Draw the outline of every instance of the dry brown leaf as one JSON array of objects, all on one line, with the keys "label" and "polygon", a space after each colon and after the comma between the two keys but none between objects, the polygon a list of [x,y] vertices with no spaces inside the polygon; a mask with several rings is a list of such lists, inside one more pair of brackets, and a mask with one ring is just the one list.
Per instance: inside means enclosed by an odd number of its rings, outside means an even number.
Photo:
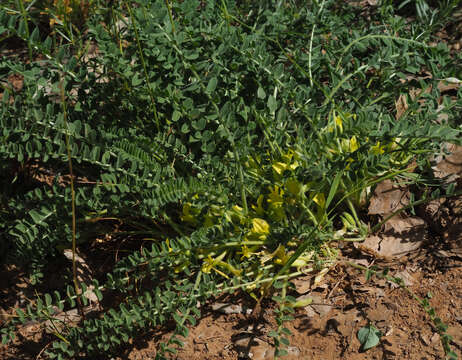
[{"label": "dry brown leaf", "polygon": [[432,168],[434,171],[434,175],[439,178],[447,178],[447,183],[452,182],[462,177],[462,146],[457,145],[448,143],[442,144],[448,152],[452,153],[450,155],[443,157],[444,156],[439,156],[434,160],[438,163]]},{"label": "dry brown leaf", "polygon": [[401,94],[398,99],[395,103],[396,112],[395,119],[398,120],[402,117],[402,115],[406,112],[408,108],[407,97],[405,94]]},{"label": "dry brown leaf", "polygon": [[322,317],[327,314],[331,311],[333,307],[331,304],[327,303],[325,299],[321,298],[319,295],[311,293],[308,297],[312,298],[312,304],[307,306],[307,307],[311,307],[318,315]]},{"label": "dry brown leaf", "polygon": [[368,211],[369,215],[386,215],[391,213],[401,208],[409,203],[409,200],[406,195],[407,192],[403,190],[393,183],[391,180],[387,179],[378,184],[370,201]]},{"label": "dry brown leaf", "polygon": [[410,217],[402,218],[398,216],[394,216],[386,222],[384,228],[386,233],[392,232],[398,234],[403,234],[407,233],[416,232],[416,229],[419,236],[423,233],[426,233],[425,227],[426,225],[425,221],[419,217]]},{"label": "dry brown leaf", "polygon": [[368,267],[371,265],[369,260],[362,258],[364,259],[359,259],[347,258],[347,261],[353,263],[363,266]]},{"label": "dry brown leaf", "polygon": [[447,78],[442,80],[438,83],[437,87],[441,93],[446,92],[453,90],[458,90],[462,85],[462,81],[456,78]]},{"label": "dry brown leaf", "polygon": [[422,241],[408,242],[403,242],[398,238],[391,236],[385,236],[381,237],[377,236],[369,236],[363,243],[359,245],[359,249],[362,251],[384,260],[390,260],[393,258],[398,258],[403,256],[420,248],[422,244]]},{"label": "dry brown leaf", "polygon": [[291,282],[295,284],[296,292],[299,294],[304,294],[311,290],[311,280],[312,276],[304,276],[302,277],[298,277],[292,280]]},{"label": "dry brown leaf", "polygon": [[[458,90],[462,85],[462,80],[455,78],[446,78],[438,82],[437,87],[442,95],[447,92],[454,90]],[[409,92],[409,96],[412,101],[417,100],[422,106],[426,99],[420,98],[422,94],[427,94],[431,93],[433,86],[430,83],[424,90],[420,88],[410,87]],[[401,94],[398,99],[395,103],[396,113],[395,117],[398,121],[409,107],[407,100],[407,95]],[[427,73],[429,75],[416,77],[411,75],[406,78],[401,80],[402,83],[406,83],[414,80],[417,81],[422,81],[433,78],[431,74]],[[443,121],[447,118],[447,114],[441,113],[438,117],[438,121]],[[438,103],[440,106],[436,112],[441,112],[441,105],[443,100],[443,96],[439,96]]]},{"label": "dry brown leaf", "polygon": [[404,219],[398,217],[394,217],[388,221],[388,230],[378,235],[372,235],[366,238],[364,242],[353,245],[363,252],[374,256],[380,259],[389,260],[401,257],[420,248],[425,240],[429,237],[426,229],[425,222],[421,219],[416,217],[412,217]]},{"label": "dry brown leaf", "polygon": [[[415,280],[414,276],[407,271],[409,270],[404,269],[403,271],[397,272],[394,276],[399,278],[403,280],[404,285],[408,286],[412,286],[414,284]],[[399,286],[392,282],[390,282],[392,288],[396,288]]]}]

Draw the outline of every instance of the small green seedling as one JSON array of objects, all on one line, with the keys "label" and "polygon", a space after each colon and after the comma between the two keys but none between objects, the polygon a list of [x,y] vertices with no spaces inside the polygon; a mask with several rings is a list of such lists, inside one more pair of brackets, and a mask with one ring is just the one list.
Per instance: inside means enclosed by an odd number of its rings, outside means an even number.
[{"label": "small green seedling", "polygon": [[383,334],[376,328],[371,324],[368,325],[363,327],[358,331],[357,337],[361,344],[361,349],[364,351],[376,346],[380,342],[380,338]]}]

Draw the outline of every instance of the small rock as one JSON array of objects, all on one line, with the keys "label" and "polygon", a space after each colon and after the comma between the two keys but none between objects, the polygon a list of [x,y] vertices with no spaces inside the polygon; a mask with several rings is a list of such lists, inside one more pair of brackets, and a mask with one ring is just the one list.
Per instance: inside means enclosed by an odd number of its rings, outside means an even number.
[{"label": "small rock", "polygon": [[274,359],[274,349],[271,345],[266,342],[259,339],[255,339],[255,341],[259,344],[257,345],[252,347],[250,351],[249,352],[249,357],[250,357],[254,360],[270,360]]},{"label": "small rock", "polygon": [[233,343],[241,350],[245,350],[240,353],[243,357],[247,357],[253,360],[269,360],[274,358],[274,348],[268,343],[258,338],[253,337],[249,336],[244,336]]},{"label": "small rock", "polygon": [[428,337],[429,336],[427,336],[423,334],[422,333],[420,337],[422,341],[425,345],[429,346],[431,343]]},{"label": "small rock", "polygon": [[313,303],[308,306],[312,307],[314,311],[320,315],[321,317],[329,313],[332,309],[332,305],[325,303],[324,299],[323,299],[317,295],[314,294],[308,295],[313,299]]},{"label": "small rock", "polygon": [[438,333],[434,333],[430,340],[431,343],[435,345],[437,343],[439,343],[440,339],[440,335]]},{"label": "small rock", "polygon": [[212,309],[212,310],[218,312],[229,315],[230,314],[239,314],[243,312],[242,306],[237,304],[219,303],[215,303],[211,305]]},{"label": "small rock", "polygon": [[288,353],[288,355],[296,356],[299,356],[300,355],[300,351],[298,347],[294,346],[290,346],[286,349]]},{"label": "small rock", "polygon": [[386,332],[385,330],[384,336],[389,336],[393,334],[393,327],[391,325],[387,325],[386,328]]},{"label": "small rock", "polygon": [[249,342],[252,340],[251,336],[243,336],[234,341],[235,346],[242,348],[246,348],[249,346]]}]

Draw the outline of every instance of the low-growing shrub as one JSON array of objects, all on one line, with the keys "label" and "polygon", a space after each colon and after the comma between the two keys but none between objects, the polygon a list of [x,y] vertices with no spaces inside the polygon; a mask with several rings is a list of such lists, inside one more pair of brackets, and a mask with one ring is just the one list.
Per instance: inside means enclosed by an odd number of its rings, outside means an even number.
[{"label": "low-growing shrub", "polygon": [[[235,1],[207,2],[188,0],[180,2],[139,0],[100,8],[86,20],[87,31],[77,42],[56,42],[57,33],[45,36],[19,12],[0,10],[0,32],[23,39],[28,45],[32,61],[4,57],[0,62],[2,88],[0,152],[3,194],[0,200],[0,224],[4,260],[28,266],[32,281],[41,282],[47,263],[61,257],[74,235],[77,247],[88,252],[104,218],[121,222],[125,229],[111,234],[115,240],[149,241],[151,246],[132,251],[115,264],[111,272],[90,283],[46,293],[2,328],[3,340],[8,342],[17,323],[52,318],[56,311],[89,304],[84,290],[91,285],[100,299],[107,294],[119,294],[100,317],[83,320],[78,327],[65,327],[47,352],[52,359],[115,353],[140,331],[175,320],[176,334],[159,350],[158,357],[180,342],[175,335],[187,335],[187,322],[194,323],[199,314],[196,304],[221,293],[243,289],[258,301],[271,294],[280,304],[277,330],[273,334],[279,355],[284,354],[287,332],[283,325],[296,305],[290,294],[290,278],[307,271],[323,273],[334,263],[337,251],[332,240],[362,240],[369,230],[361,215],[374,185],[385,179],[398,177],[417,184],[428,181],[429,155],[440,151],[441,141],[460,142],[460,130],[454,122],[461,109],[461,90],[452,101],[441,97],[438,82],[461,75],[460,58],[454,59],[445,45],[429,46],[432,35],[390,11],[377,6],[367,20],[356,7],[334,1],[243,3]],[[20,75],[25,79],[21,91],[15,91],[5,80],[13,74]],[[405,95],[407,107],[397,116],[396,101]],[[71,227],[73,214],[77,222],[75,235]],[[412,87],[418,89],[416,97],[408,95]],[[138,288],[144,282],[151,282],[152,287]],[[70,174],[76,189],[72,192]],[[74,172],[69,173],[69,158]]]}]

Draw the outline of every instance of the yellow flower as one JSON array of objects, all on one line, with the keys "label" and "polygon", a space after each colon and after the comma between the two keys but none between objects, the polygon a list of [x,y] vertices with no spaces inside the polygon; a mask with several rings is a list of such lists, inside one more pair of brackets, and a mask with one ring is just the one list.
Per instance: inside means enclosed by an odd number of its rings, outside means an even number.
[{"label": "yellow flower", "polygon": [[270,187],[270,193],[268,196],[269,209],[270,209],[273,220],[279,221],[283,219],[285,215],[283,207],[283,197],[284,191],[281,189],[276,185],[275,184],[274,188]]},{"label": "yellow flower", "polygon": [[173,251],[173,250],[170,246],[169,240],[167,237],[166,242],[166,243],[169,253]]},{"label": "yellow flower", "polygon": [[264,215],[264,210],[262,206],[263,200],[264,200],[264,196],[262,195],[260,195],[257,200],[257,206],[253,205],[252,204],[252,209],[254,209],[257,214],[257,215],[262,216]]},{"label": "yellow flower", "polygon": [[252,228],[249,235],[252,237],[256,237],[260,240],[265,240],[270,231],[270,227],[268,223],[264,220],[259,218],[253,218],[252,221]]},{"label": "yellow flower", "polygon": [[250,258],[253,254],[249,249],[247,246],[247,245],[244,244],[242,247],[242,252],[241,250],[242,255],[241,260],[243,260],[245,258]]},{"label": "yellow flower", "polygon": [[349,170],[351,166],[351,163],[354,162],[354,159],[350,157],[346,160],[347,162],[347,166],[346,164],[345,170]]},{"label": "yellow flower", "polygon": [[283,175],[282,174],[287,168],[287,164],[286,164],[282,162],[274,162],[272,166],[273,170],[279,175]]},{"label": "yellow flower", "polygon": [[334,119],[334,121],[336,126],[340,131],[341,133],[343,130],[343,126],[341,117],[337,115]]},{"label": "yellow flower", "polygon": [[214,271],[216,266],[226,255],[226,251],[224,251],[224,252],[214,259],[210,254],[207,257],[204,261],[204,263],[201,268],[202,272],[206,273],[210,273],[213,268]]},{"label": "yellow flower", "polygon": [[295,170],[299,165],[298,161],[296,160],[298,157],[296,153],[292,150],[289,150],[287,153],[282,156],[282,161],[273,163],[272,166],[273,169],[277,175],[282,175],[284,171],[289,170]]},{"label": "yellow flower", "polygon": [[356,137],[357,136],[354,136],[350,139],[349,144],[349,148],[350,152],[354,152],[359,148],[358,143]]},{"label": "yellow flower", "polygon": [[292,194],[296,196],[299,195],[302,188],[302,184],[295,179],[289,179],[288,181],[287,179],[285,186],[288,191]]},{"label": "yellow flower", "polygon": [[288,260],[290,256],[286,253],[285,247],[283,245],[279,245],[277,249],[272,253],[266,252],[264,254],[261,258],[260,260],[262,265],[269,261],[273,259],[275,263],[280,265],[284,265],[287,260]]},{"label": "yellow flower", "polygon": [[318,193],[313,197],[313,201],[321,208],[324,208],[326,202],[324,193]]},{"label": "yellow flower", "polygon": [[281,189],[276,185],[273,186],[275,187],[269,187],[270,193],[268,196],[268,200],[267,201],[272,204],[282,203],[283,201],[283,197],[284,191]]},{"label": "yellow flower", "polygon": [[225,212],[224,215],[227,221],[231,222],[235,224],[244,224],[245,222],[245,218],[243,208],[237,205],[234,205],[231,209],[231,210]]},{"label": "yellow flower", "polygon": [[210,255],[205,259],[201,269],[205,273],[210,273],[212,269],[217,273],[228,279],[228,275],[223,272],[216,267],[219,266],[225,269],[230,272],[235,276],[240,277],[242,270],[239,270],[232,266],[232,265],[225,262],[223,260],[226,254],[226,250],[224,252],[214,259]]},{"label": "yellow flower", "polygon": [[371,152],[375,155],[380,155],[384,153],[385,151],[385,145],[379,145],[381,144],[379,140],[375,145],[371,147]]},{"label": "yellow flower", "polygon": [[197,209],[193,208],[191,203],[188,202],[183,205],[183,207],[181,219],[182,221],[187,222],[192,224],[196,224],[197,222],[196,215],[197,215],[199,211]]}]

